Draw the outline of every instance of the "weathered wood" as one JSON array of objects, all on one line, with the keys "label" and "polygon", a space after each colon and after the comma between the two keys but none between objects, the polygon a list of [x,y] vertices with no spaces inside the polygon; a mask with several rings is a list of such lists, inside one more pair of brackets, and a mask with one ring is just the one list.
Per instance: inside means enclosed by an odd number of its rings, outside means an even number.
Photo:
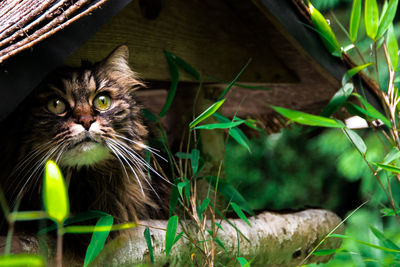
[{"label": "weathered wood", "polygon": [[[132,53],[130,62],[136,71],[140,73],[144,79],[159,80],[169,80],[169,75],[163,51],[166,49],[181,57],[191,64],[203,74],[226,80],[231,80],[251,57],[252,61],[247,71],[242,76],[241,80],[251,82],[294,82],[299,80],[296,74],[290,70],[282,60],[275,55],[275,51],[268,42],[261,41],[246,22],[237,16],[237,11],[232,9],[225,1],[186,1],[172,0],[165,2],[158,18],[151,20],[146,19],[140,12],[139,1],[134,1],[108,23],[71,57],[66,62],[70,64],[79,64],[81,59],[99,60],[108,54],[110,50],[123,43],[128,45]],[[272,36],[275,27],[265,27],[263,34],[267,36]],[[192,80],[189,76],[182,74],[182,81]]]}]

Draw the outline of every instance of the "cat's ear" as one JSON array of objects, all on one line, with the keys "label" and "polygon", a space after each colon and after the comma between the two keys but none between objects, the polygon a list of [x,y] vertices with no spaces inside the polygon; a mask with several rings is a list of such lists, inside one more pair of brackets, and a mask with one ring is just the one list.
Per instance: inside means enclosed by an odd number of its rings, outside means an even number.
[{"label": "cat's ear", "polygon": [[125,45],[121,45],[113,50],[102,62],[103,68],[104,66],[107,70],[114,71],[120,71],[124,72],[130,70],[129,63],[129,48]]},{"label": "cat's ear", "polygon": [[129,63],[129,48],[125,45],[121,45],[112,51],[101,63],[101,69],[107,73],[109,77],[113,79],[119,83],[122,87],[127,89],[134,90],[141,87],[146,87],[140,80],[135,72],[130,68]]}]

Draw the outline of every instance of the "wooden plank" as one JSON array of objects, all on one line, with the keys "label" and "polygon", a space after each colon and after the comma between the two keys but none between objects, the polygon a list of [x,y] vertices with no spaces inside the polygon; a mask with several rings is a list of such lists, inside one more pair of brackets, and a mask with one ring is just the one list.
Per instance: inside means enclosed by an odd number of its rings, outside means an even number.
[{"label": "wooden plank", "polygon": [[[139,3],[144,1],[134,1],[108,23],[71,57],[67,60],[66,64],[77,65],[83,57],[94,61],[103,58],[115,47],[124,43],[131,47],[131,63],[134,68],[144,79],[157,80],[169,80],[169,75],[163,51],[166,49],[181,57],[191,64],[205,76],[211,76],[226,80],[232,80],[249,58],[253,59],[249,67],[242,76],[240,80],[248,82],[298,82],[299,78],[288,63],[283,62],[276,54],[267,38],[260,39],[257,33],[251,31],[247,23],[233,12],[228,2],[211,0],[199,1],[191,0],[186,1],[172,0],[165,1],[159,16],[153,20],[146,19],[141,15]],[[275,29],[267,20],[263,33],[266,37],[273,36]],[[182,81],[191,81],[190,76],[182,75]]]}]

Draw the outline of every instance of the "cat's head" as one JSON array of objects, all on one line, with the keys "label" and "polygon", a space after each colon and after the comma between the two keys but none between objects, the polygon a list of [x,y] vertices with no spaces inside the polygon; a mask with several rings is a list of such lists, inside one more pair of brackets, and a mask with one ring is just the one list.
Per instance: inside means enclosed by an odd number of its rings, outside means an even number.
[{"label": "cat's head", "polygon": [[85,63],[79,68],[61,68],[54,73],[39,86],[29,104],[31,109],[28,142],[38,150],[42,150],[46,156],[55,160],[62,166],[77,167],[97,164],[108,159],[118,157],[118,153],[135,153],[144,147],[142,142],[147,132],[141,121],[140,110],[133,97],[133,91],[142,85],[128,65],[129,52],[127,46],[119,46],[109,56],[102,61],[93,64]]}]

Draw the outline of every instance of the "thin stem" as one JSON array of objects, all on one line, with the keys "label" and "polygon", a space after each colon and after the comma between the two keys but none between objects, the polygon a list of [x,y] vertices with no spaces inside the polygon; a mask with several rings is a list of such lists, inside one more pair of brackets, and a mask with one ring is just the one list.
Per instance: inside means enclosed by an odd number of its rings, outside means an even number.
[{"label": "thin stem", "polygon": [[10,254],[11,252],[11,248],[12,238],[14,231],[14,221],[9,221],[9,226],[7,234],[6,245],[5,249],[4,254]]},{"label": "thin stem", "polygon": [[57,231],[57,248],[56,263],[57,267],[62,267],[62,250],[63,236],[64,232],[62,227],[60,225]]}]

